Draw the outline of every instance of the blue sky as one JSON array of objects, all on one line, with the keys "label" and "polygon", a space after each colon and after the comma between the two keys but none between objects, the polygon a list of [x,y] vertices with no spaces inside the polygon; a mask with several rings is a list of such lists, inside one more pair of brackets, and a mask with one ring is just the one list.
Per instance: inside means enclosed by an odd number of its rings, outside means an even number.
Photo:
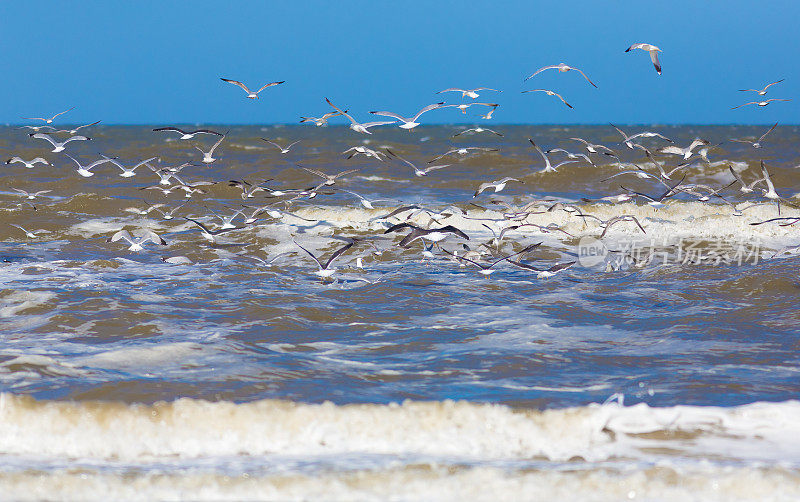
[{"label": "blue sky", "polygon": [[[107,124],[226,123],[296,123],[301,115],[320,115],[328,110],[324,96],[366,121],[370,110],[389,110],[408,115],[442,98],[434,92],[449,87],[495,87],[504,93],[487,93],[478,98],[500,103],[494,123],[798,123],[800,79],[798,65],[800,2],[690,1],[650,2],[608,1],[387,2],[369,1],[228,2],[198,0],[167,2],[4,2],[0,4],[0,58],[4,75],[0,82],[0,123],[21,123],[20,116],[51,115],[75,105],[63,123],[102,120]],[[761,87],[782,77],[786,81],[771,88],[767,97],[793,98],[792,102],[777,102],[763,108],[729,109],[757,97],[736,89]],[[247,100],[241,90],[219,80],[220,76],[240,80],[254,87],[275,80],[286,80],[283,85],[264,90],[259,101]],[[599,88],[592,88],[577,72],[559,73],[551,70],[523,83],[523,79],[539,67],[563,61],[584,70]],[[633,42],[650,42],[662,48],[663,75],[657,76],[645,51],[623,52]],[[423,123],[476,122],[453,108],[424,114]],[[576,109],[570,110],[553,97],[519,91],[540,86],[560,92]],[[460,96],[450,95],[447,102],[460,102]]]}]

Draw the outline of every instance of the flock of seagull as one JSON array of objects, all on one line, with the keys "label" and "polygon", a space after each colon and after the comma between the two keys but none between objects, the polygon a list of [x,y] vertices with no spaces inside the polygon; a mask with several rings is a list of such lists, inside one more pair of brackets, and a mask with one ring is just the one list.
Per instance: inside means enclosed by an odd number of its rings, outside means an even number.
[{"label": "flock of seagull", "polygon": [[[215,142],[207,148],[199,144],[192,145],[203,157],[178,166],[160,167],[160,157],[151,157],[126,167],[117,157],[104,156],[87,162],[65,153],[71,143],[93,140],[84,132],[101,121],[68,129],[58,129],[52,124],[73,107],[50,117],[23,117],[43,124],[25,125],[31,139],[45,141],[75,165],[78,176],[94,177],[96,167],[109,164],[117,167],[122,178],[153,176],[159,181],[142,189],[158,191],[165,196],[181,192],[187,201],[172,208],[161,202],[139,211],[140,216],[156,211],[166,221],[178,218],[196,227],[203,238],[213,245],[220,235],[258,225],[264,215],[280,220],[288,216],[308,220],[288,209],[333,194],[349,194],[365,209],[376,210],[375,202],[345,187],[347,178],[360,169],[350,169],[331,174],[297,164],[314,180],[305,187],[280,188],[270,185],[270,181],[231,180],[228,185],[241,190],[241,200],[247,202],[261,195],[269,199],[257,205],[245,204],[225,215],[215,212],[199,216],[187,212],[177,215],[194,195],[204,194],[211,181],[185,182],[181,170],[190,166],[216,166],[216,152],[224,143],[228,134],[208,129],[188,130],[171,126],[154,128],[156,134],[174,134],[177,142],[211,137]],[[601,239],[614,224],[634,224],[643,234],[647,231],[635,215],[620,215],[605,221],[575,205],[549,199],[534,200],[519,208],[498,200],[488,202],[500,207],[501,221],[486,217],[482,223],[495,236],[488,242],[470,247],[468,232],[444,222],[458,212],[469,219],[467,210],[453,205],[444,210],[429,209],[419,204],[405,204],[375,218],[384,223],[384,235],[364,237],[333,237],[342,243],[325,260],[302,245],[294,234],[291,239],[299,253],[308,255],[317,267],[314,274],[329,281],[336,271],[335,261],[355,247],[370,247],[370,253],[379,256],[388,249],[374,244],[380,241],[388,243],[396,233],[405,233],[396,245],[405,250],[420,242],[422,258],[444,258],[488,276],[503,262],[534,273],[539,277],[549,277],[575,264],[574,260],[536,266],[522,260],[543,243],[507,247],[502,240],[509,231],[530,229],[542,233],[560,232],[571,235],[556,225],[537,225],[528,218],[544,212],[564,211],[584,222],[597,221]],[[626,177],[652,181],[657,192],[649,194],[621,187],[622,194],[583,201],[593,203],[616,203],[641,200],[655,208],[663,207],[668,199],[681,195],[703,202],[714,200],[728,205],[737,217],[745,210],[728,200],[722,191],[737,184],[741,195],[760,192],[761,198],[750,207],[766,202],[777,204],[778,217],[751,224],[793,225],[800,218],[780,216],[781,204],[795,205],[778,194],[763,160],[758,175],[746,182],[741,174],[729,166],[734,182],[723,187],[687,183],[684,169],[698,158],[709,163],[708,153],[719,146],[699,137],[683,148],[658,131],[626,132],[612,125],[621,138],[617,144],[632,152],[641,152],[643,161],[624,161],[616,149],[578,137],[569,138],[583,149],[574,153],[563,148],[542,149],[531,137],[529,146],[543,161],[542,173],[556,172],[564,165],[582,163],[596,167],[599,163],[616,164],[620,171],[602,181]],[[499,93],[503,91],[487,87],[443,89],[435,94],[460,93],[461,104],[431,103],[409,117],[388,110],[369,113],[387,120],[358,122],[346,107],[339,107],[326,97],[330,110],[318,117],[302,116],[300,122],[323,126],[336,117],[343,117],[355,133],[370,135],[373,128],[392,125],[411,131],[420,125],[422,114],[453,107],[465,114],[473,106],[484,108],[481,119],[490,120],[499,103],[474,101],[483,93]],[[416,178],[429,176],[456,163],[460,158],[497,152],[498,148],[470,146],[453,148],[426,161],[404,159],[390,148],[377,149],[358,144],[342,152],[349,159],[361,156],[410,168]],[[130,251],[142,251],[147,243],[165,246],[167,240],[150,229],[120,230],[107,239],[109,243],[126,241]],[[474,190],[473,201],[485,193],[499,193],[510,183],[525,184],[520,178],[509,177],[480,183]],[[598,87],[583,70],[563,63],[541,67],[526,78],[525,82],[548,70],[579,73],[591,86]],[[221,77],[222,81],[242,88],[247,99],[256,100],[264,89],[284,84],[284,80],[267,83],[254,91],[240,81]],[[21,164],[28,169],[52,165],[52,161],[40,156],[27,160],[14,154],[5,164]],[[626,51],[647,50],[658,75],[663,71],[657,54],[662,50],[652,44],[634,43]],[[731,139],[759,150],[777,123],[759,137]],[[297,149],[299,140],[283,145],[265,137],[261,139],[284,156]],[[34,201],[51,190],[30,191],[12,188],[35,210]],[[503,138],[502,132],[475,126],[452,136],[488,134]],[[521,92],[540,92],[557,98],[570,108],[574,108],[556,91],[540,88]],[[790,101],[782,98],[770,98],[733,107],[734,109],[753,104],[763,107],[774,101]],[[760,89],[742,89],[762,97],[783,78]],[[186,256],[173,256],[163,260],[175,264],[192,263]],[[14,223],[30,239],[41,238],[42,231],[29,231]],[[642,145],[642,139],[667,143],[657,148]],[[412,224],[419,215],[426,215],[427,225]],[[261,264],[269,265],[282,254],[267,260],[256,258]],[[444,247],[444,240],[458,241],[457,247]],[[363,268],[363,256],[357,257],[355,268]],[[214,226],[209,218],[221,221]],[[475,208],[486,209],[472,201]]]}]

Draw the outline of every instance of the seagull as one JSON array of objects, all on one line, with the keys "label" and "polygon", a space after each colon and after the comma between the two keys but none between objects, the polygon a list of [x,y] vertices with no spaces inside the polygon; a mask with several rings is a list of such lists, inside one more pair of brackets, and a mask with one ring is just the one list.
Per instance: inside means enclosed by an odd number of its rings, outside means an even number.
[{"label": "seagull", "polygon": [[198,226],[201,230],[201,235],[207,240],[212,243],[216,243],[216,236],[221,234],[240,229],[245,227],[238,227],[222,229],[218,229],[213,231],[211,230],[198,220],[192,218],[184,217],[184,219],[193,223]]},{"label": "seagull", "polygon": [[462,262],[467,262],[473,264],[481,269],[479,272],[483,275],[488,276],[495,271],[494,266],[513,257],[529,252],[542,244],[541,242],[539,243],[533,244],[526,247],[520,251],[516,252],[486,264],[480,263],[466,257],[455,254],[443,248],[441,250]]},{"label": "seagull", "polygon": [[53,116],[49,118],[33,117],[22,117],[23,119],[28,120],[41,120],[45,122],[47,124],[51,124],[54,120],[56,118],[59,116],[64,114],[74,109],[74,106],[64,111],[56,114]]},{"label": "seagull", "polygon": [[491,182],[483,183],[479,186],[475,193],[474,192],[473,198],[477,197],[481,193],[486,190],[490,188],[494,188],[494,192],[496,193],[501,191],[505,188],[506,184],[512,181],[523,183],[523,182],[515,178],[511,177],[507,177],[500,180]]},{"label": "seagull", "polygon": [[248,87],[241,82],[234,80],[224,78],[220,78],[222,81],[238,86],[244,90],[247,94],[246,98],[253,99],[257,99],[260,92],[266,88],[284,83],[286,81],[281,81],[273,82],[266,84],[256,91],[255,92],[251,91]]},{"label": "seagull", "polygon": [[454,107],[459,109],[462,113],[466,115],[466,111],[468,107],[475,106],[487,106],[493,109],[487,114],[490,118],[492,112],[500,105],[496,103],[480,103],[472,103],[454,104],[442,105],[441,108],[450,107]]},{"label": "seagull", "polygon": [[351,241],[335,251],[326,262],[324,266],[315,255],[295,241],[294,238],[292,240],[297,246],[308,254],[317,264],[319,268],[314,274],[322,278],[328,278],[334,274],[337,270],[336,268],[331,268],[331,263],[338,257],[352,247],[355,243],[355,241]]},{"label": "seagull", "polygon": [[555,275],[559,272],[567,269],[571,267],[576,263],[575,261],[562,263],[558,263],[546,269],[542,269],[518,261],[508,260],[508,262],[520,268],[537,272],[537,278],[543,279],[544,278],[549,278]]},{"label": "seagull", "polygon": [[[635,216],[631,215],[620,215],[622,216],[617,216],[605,221],[601,221],[600,227],[604,229],[599,238],[602,239],[608,231],[615,223],[626,222],[634,222],[639,228],[642,232],[646,234],[645,230],[639,221]],[[589,215],[582,215],[585,216],[591,216]]]},{"label": "seagull", "polygon": [[92,177],[95,173],[91,172],[91,169],[99,165],[113,161],[110,158],[103,156],[104,158],[96,161],[84,167],[79,161],[67,154],[64,154],[68,157],[75,162],[78,166],[77,173],[84,177]]},{"label": "seagull", "polygon": [[767,89],[771,86],[779,83],[784,81],[784,78],[779,80],[771,83],[766,86],[762,89],[758,90],[759,89],[742,89],[738,91],[743,92],[750,92],[748,91],[757,92],[758,96],[763,96],[767,94]]},{"label": "seagull", "polygon": [[543,92],[550,96],[555,96],[559,98],[563,103],[571,109],[574,107],[567,102],[566,102],[564,98],[559,94],[551,90],[545,89],[531,89],[533,90],[528,90],[522,91],[522,93],[535,92]]},{"label": "seagull", "polygon": [[223,136],[222,134],[211,130],[206,129],[202,129],[191,131],[186,131],[176,127],[161,127],[153,129],[154,133],[155,132],[165,131],[176,132],[182,135],[179,139],[184,140],[192,139],[195,135],[200,134],[208,134],[212,135]]},{"label": "seagull", "polygon": [[302,169],[310,173],[320,177],[324,179],[323,185],[333,185],[337,179],[345,175],[359,171],[361,169],[354,169],[340,172],[334,175],[330,175],[317,170],[312,169],[297,165]]},{"label": "seagull", "polygon": [[238,228],[233,224],[233,220],[238,216],[243,215],[244,211],[242,210],[234,210],[233,214],[229,216],[225,216],[218,213],[209,207],[205,206],[207,210],[208,209],[218,218],[222,221],[222,226],[221,224],[220,229],[233,229]]},{"label": "seagull", "polygon": [[560,72],[567,72],[571,70],[575,70],[582,74],[584,77],[592,86],[597,87],[586,75],[583,71],[575,67],[569,66],[562,62],[558,64],[546,66],[539,69],[535,72],[526,78],[525,81],[529,79],[543,71],[550,69],[556,69]]},{"label": "seagull", "polygon": [[651,60],[658,74],[661,75],[662,71],[661,65],[658,58],[658,52],[663,52],[659,48],[653,45],[645,43],[633,43],[629,48],[625,50],[626,53],[630,51],[635,49],[639,49],[644,50],[649,52]]},{"label": "seagull", "polygon": [[385,160],[380,156],[384,153],[374,150],[370,149],[364,146],[359,145],[350,148],[341,153],[345,154],[352,152],[347,158],[348,159],[360,154],[368,157],[372,157],[380,161]]},{"label": "seagull", "polygon": [[402,239],[399,244],[401,247],[408,248],[416,239],[426,239],[434,242],[438,242],[446,238],[450,233],[469,241],[469,237],[462,231],[454,226],[450,225],[435,229],[425,229],[408,223],[402,222],[394,225],[385,230],[384,234],[397,231],[406,228],[410,228],[411,232]]},{"label": "seagull", "polygon": [[704,145],[708,145],[710,144],[707,140],[696,138],[692,142],[688,147],[683,148],[671,145],[657,149],[657,153],[671,154],[683,156],[683,160],[688,160],[693,154],[694,148]]},{"label": "seagull", "polygon": [[35,192],[27,192],[26,190],[14,188],[10,188],[17,192],[28,200],[33,200],[37,197],[46,193],[52,192],[52,190],[43,190]]},{"label": "seagull", "polygon": [[[322,117],[316,118],[318,117],[309,117],[301,116],[300,123],[313,122],[317,127],[327,125],[327,119],[337,116],[342,115],[342,113],[338,111],[334,112],[325,113]],[[346,113],[349,110],[345,110]]]},{"label": "seagull", "polygon": [[149,241],[163,246],[167,245],[166,241],[161,237],[151,230],[145,229],[141,229],[141,235],[135,240],[128,231],[123,229],[117,232],[106,241],[109,242],[114,242],[123,239],[130,244],[129,251],[139,251],[143,250],[143,244]]},{"label": "seagull", "polygon": [[301,141],[302,140],[298,140],[292,143],[285,147],[281,147],[281,146],[269,140],[264,138],[260,138],[261,140],[266,142],[270,144],[280,150],[281,154],[288,154],[293,146]]},{"label": "seagull", "polygon": [[418,119],[423,113],[443,107],[444,102],[434,103],[421,109],[415,116],[408,118],[404,117],[392,112],[384,111],[373,111],[369,112],[376,115],[385,116],[397,119],[403,122],[399,127],[405,129],[410,130],[420,125],[417,121]]},{"label": "seagull", "polygon": [[471,89],[449,88],[438,92],[435,94],[439,94],[447,92],[462,92],[462,98],[467,97],[474,99],[480,96],[476,91],[486,90],[496,92],[503,92],[498,90],[490,88],[481,87],[477,88]]},{"label": "seagull", "polygon": [[546,154],[541,149],[533,140],[529,138],[529,141],[536,150],[543,158],[546,165],[544,169],[539,172],[556,172],[557,168],[565,164],[578,162],[575,160],[570,160],[564,161],[554,166],[552,166],[550,161]]},{"label": "seagull", "polygon": [[767,135],[771,133],[776,127],[779,124],[776,122],[769,130],[762,135],[754,142],[747,139],[732,139],[729,141],[750,144],[754,148],[758,149],[762,147],[761,143]]},{"label": "seagull", "polygon": [[216,148],[223,142],[227,135],[222,135],[218,141],[213,145],[209,151],[204,151],[199,147],[195,146],[196,149],[202,153],[203,157],[202,162],[206,164],[210,164],[218,160],[212,156]]},{"label": "seagull", "polygon": [[44,133],[34,133],[28,136],[37,139],[43,139],[49,142],[54,148],[51,153],[56,153],[61,152],[65,150],[65,145],[72,141],[88,141],[92,139],[81,135],[76,135],[69,138],[61,142],[56,141],[46,134]]},{"label": "seagull", "polygon": [[77,133],[80,129],[93,126],[98,124],[102,121],[99,120],[92,123],[79,126],[72,129],[70,129],[54,130],[53,133],[67,133],[73,135],[77,134]]},{"label": "seagull", "polygon": [[45,230],[39,229],[40,230],[31,231],[33,232],[27,230],[21,226],[16,224],[10,223],[10,227],[11,226],[15,227],[21,230],[25,233],[27,238],[31,239],[38,238],[37,234],[40,233],[49,233]]},{"label": "seagull", "polygon": [[676,188],[683,183],[686,177],[685,174],[682,179],[671,185],[667,185],[667,190],[659,196],[651,196],[638,192],[633,191],[620,185],[621,188],[630,194],[639,196],[648,200],[648,204],[657,210],[666,206],[662,201],[667,198],[676,194]]},{"label": "seagull", "polygon": [[46,165],[50,165],[46,159],[39,157],[37,157],[30,161],[26,161],[19,157],[15,156],[5,162],[6,165],[16,163],[22,163],[26,168],[31,169],[38,163]]},{"label": "seagull", "polygon": [[496,148],[480,147],[463,147],[451,149],[444,153],[428,161],[429,164],[434,162],[442,158],[452,154],[467,155],[470,151],[497,152],[500,150]]},{"label": "seagull", "polygon": [[33,130],[34,132],[38,132],[42,130],[56,131],[56,128],[51,126],[45,125],[38,126],[24,125],[26,126],[21,126],[20,129],[27,128]]},{"label": "seagull", "polygon": [[601,153],[600,150],[603,150],[607,152],[613,153],[613,150],[603,145],[599,144],[594,144],[587,141],[581,138],[572,137],[568,139],[583,143],[588,152],[591,153],[597,154]]},{"label": "seagull", "polygon": [[143,165],[149,165],[148,163],[159,158],[157,157],[153,157],[146,160],[140,162],[130,169],[121,164],[116,158],[111,158],[101,154],[104,159],[120,168],[123,172],[119,175],[126,178],[135,176],[135,170]]},{"label": "seagull", "polygon": [[568,159],[573,160],[582,159],[591,165],[596,166],[596,165],[591,159],[588,155],[581,153],[573,153],[561,148],[553,148],[546,151],[547,154],[554,153],[564,153]]},{"label": "seagull", "polygon": [[740,191],[742,193],[751,193],[754,191],[754,187],[758,184],[766,181],[766,178],[760,178],[749,184],[746,184],[741,177],[740,174],[735,171],[732,166],[729,165],[729,169],[735,180],[741,184]]},{"label": "seagull", "polygon": [[359,123],[354,120],[348,113],[341,110],[337,107],[327,98],[325,98],[327,103],[335,109],[342,115],[348,118],[351,122],[350,129],[356,132],[366,134],[372,134],[368,129],[375,126],[386,125],[395,123],[397,121],[383,121],[363,123]]},{"label": "seagull", "polygon": [[423,169],[418,168],[415,164],[401,157],[393,152],[387,148],[386,151],[390,156],[406,164],[414,169],[415,176],[419,177],[426,176],[431,171],[436,170],[450,166],[449,164],[443,165],[437,165],[429,166]]},{"label": "seagull", "polygon": [[791,101],[791,99],[777,98],[772,98],[762,101],[756,101],[745,103],[745,104],[733,107],[730,109],[735,109],[752,104],[756,104],[757,106],[762,107],[767,106],[770,102],[775,101]]},{"label": "seagull", "polygon": [[469,133],[478,133],[487,132],[503,138],[503,134],[487,128],[476,127],[472,128],[456,133],[450,137],[453,138]]},{"label": "seagull", "polygon": [[672,140],[664,136],[659,133],[647,131],[634,134],[635,135],[629,135],[613,124],[609,124],[624,138],[620,143],[624,143],[629,149],[633,149],[635,144],[631,141],[639,137],[648,138],[653,137],[657,137],[665,140],[670,143],[674,143]]}]

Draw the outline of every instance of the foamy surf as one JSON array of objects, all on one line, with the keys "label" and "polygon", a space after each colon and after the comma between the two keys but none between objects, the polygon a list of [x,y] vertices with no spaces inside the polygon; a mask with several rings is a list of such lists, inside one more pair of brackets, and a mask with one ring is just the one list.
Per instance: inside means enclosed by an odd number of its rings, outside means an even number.
[{"label": "foamy surf", "polygon": [[467,498],[489,500],[549,499],[614,500],[630,498],[654,500],[746,500],[757,495],[760,500],[788,500],[800,494],[800,402],[758,403],[730,408],[690,406],[655,408],[642,403],[628,407],[613,403],[541,411],[513,409],[502,405],[450,401],[352,405],[312,404],[267,400],[239,404],[184,399],[150,405],[97,402],[44,402],[5,393],[0,398],[0,480],[11,498],[34,499],[55,492],[67,498],[98,499],[104,494],[123,499],[173,498],[188,490],[192,499],[381,499],[406,500]]}]

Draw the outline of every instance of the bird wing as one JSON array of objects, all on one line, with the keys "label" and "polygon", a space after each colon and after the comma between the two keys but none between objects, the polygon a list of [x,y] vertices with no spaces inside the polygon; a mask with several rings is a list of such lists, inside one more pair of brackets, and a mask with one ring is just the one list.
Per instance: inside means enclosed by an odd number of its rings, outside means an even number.
[{"label": "bird wing", "polygon": [[760,137],[758,141],[759,143],[770,133],[775,129],[778,124],[777,121],[768,131],[761,136]]},{"label": "bird wing", "polygon": [[249,94],[251,92],[248,87],[241,82],[234,80],[224,78],[220,78],[221,80],[234,85],[238,86],[243,89],[243,90]]},{"label": "bird wing", "polygon": [[44,133],[35,133],[31,135],[31,137],[39,139],[44,139],[48,141],[51,145],[56,146],[57,142],[51,138],[51,137]]},{"label": "bird wing", "polygon": [[532,74],[525,79],[525,81],[526,81],[536,75],[545,70],[550,69],[558,68],[560,66],[556,65],[550,65],[541,68],[537,70]]},{"label": "bird wing", "polygon": [[444,102],[440,102],[438,103],[432,104],[425,107],[420,110],[413,118],[414,122],[415,121],[424,113],[435,109],[441,108],[444,104]]},{"label": "bird wing", "polygon": [[[308,254],[318,265],[321,270],[325,269],[322,264],[317,258],[317,257],[308,250],[295,241],[294,238],[292,240],[297,246]],[[328,263],[330,263],[330,259]]]},{"label": "bird wing", "polygon": [[266,88],[284,83],[286,81],[275,81],[277,82],[273,82],[266,84],[259,89],[256,93],[257,94],[259,93]]},{"label": "bird wing", "polygon": [[393,112],[385,111],[370,111],[371,114],[390,117],[395,118],[404,122],[410,122],[414,120],[414,119],[409,120]]},{"label": "bird wing", "polygon": [[662,73],[662,69],[659,60],[658,56],[658,52],[654,50],[650,50],[649,52],[651,60],[655,68],[655,69],[659,75]]},{"label": "bird wing", "polygon": [[353,124],[357,124],[357,123],[353,118],[353,117],[348,114],[337,107],[327,98],[325,98],[326,102],[341,114],[349,119]]},{"label": "bird wing", "polygon": [[345,245],[335,251],[327,261],[324,266],[324,269],[328,269],[329,265],[338,257],[352,247],[355,243],[355,241],[351,241]]},{"label": "bird wing", "polygon": [[439,94],[447,92],[465,92],[465,90],[457,88],[448,88],[446,89],[445,89],[436,93],[437,94]]},{"label": "bird wing", "polygon": [[597,88],[596,84],[593,83],[583,71],[577,68],[573,67],[571,68],[577,71],[592,85],[596,88]]}]

